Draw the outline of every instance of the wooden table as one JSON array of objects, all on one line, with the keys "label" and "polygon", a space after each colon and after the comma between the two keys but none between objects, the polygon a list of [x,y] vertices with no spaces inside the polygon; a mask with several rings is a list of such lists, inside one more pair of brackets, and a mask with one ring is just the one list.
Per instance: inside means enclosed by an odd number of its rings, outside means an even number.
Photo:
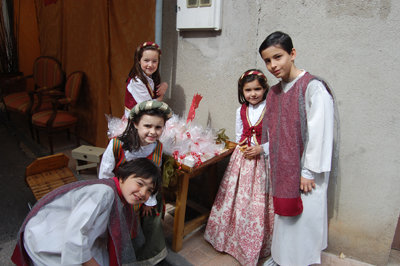
[{"label": "wooden table", "polygon": [[185,236],[197,228],[202,224],[207,221],[210,211],[208,210],[203,211],[201,215],[185,223],[185,216],[189,183],[190,179],[197,176],[206,171],[208,172],[207,181],[209,189],[213,190],[209,196],[209,201],[212,200],[215,195],[218,188],[217,185],[217,163],[227,157],[231,155],[235,148],[236,144],[232,142],[228,142],[228,149],[225,150],[220,154],[206,161],[200,166],[192,168],[182,164],[178,166],[182,167],[177,170],[178,176],[178,189],[176,195],[176,199],[174,219],[174,223],[172,245],[172,250],[176,252],[180,251],[182,248],[183,237]]}]

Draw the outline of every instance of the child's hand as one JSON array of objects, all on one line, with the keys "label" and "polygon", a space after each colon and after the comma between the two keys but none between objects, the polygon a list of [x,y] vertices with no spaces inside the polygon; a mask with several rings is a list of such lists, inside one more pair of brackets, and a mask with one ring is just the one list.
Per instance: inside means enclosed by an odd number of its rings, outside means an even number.
[{"label": "child's hand", "polygon": [[165,94],[168,87],[168,84],[165,82],[163,82],[157,86],[157,88],[156,93],[158,97],[157,98],[157,99],[162,100]]},{"label": "child's hand", "polygon": [[314,179],[309,179],[302,177],[301,176],[300,190],[305,193],[311,192],[313,188],[314,190],[315,188],[315,183]]},{"label": "child's hand", "polygon": [[150,216],[152,215],[152,211],[153,207],[151,206],[147,206],[143,204],[141,210],[142,208],[141,213],[142,218],[144,216]]},{"label": "child's hand", "polygon": [[250,146],[246,148],[243,152],[246,159],[251,159],[255,158],[255,157],[263,152],[263,150],[262,146],[258,145],[256,146]]}]

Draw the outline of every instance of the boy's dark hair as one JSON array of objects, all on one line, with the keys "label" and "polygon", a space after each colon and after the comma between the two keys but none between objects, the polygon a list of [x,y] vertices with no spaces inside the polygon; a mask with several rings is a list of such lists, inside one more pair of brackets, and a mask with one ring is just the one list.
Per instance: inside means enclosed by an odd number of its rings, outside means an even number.
[{"label": "boy's dark hair", "polygon": [[164,125],[168,118],[168,117],[166,113],[159,109],[152,109],[148,110],[144,110],[142,111],[132,119],[130,118],[128,119],[128,123],[126,128],[122,135],[117,138],[123,142],[122,148],[125,150],[132,151],[137,151],[141,147],[140,140],[137,129],[136,130],[135,124],[139,124],[140,120],[141,120],[142,116],[146,114],[152,116],[156,116],[164,119]]},{"label": "boy's dark hair", "polygon": [[155,194],[160,188],[162,183],[161,172],[159,168],[149,159],[145,158],[139,158],[132,160],[125,163],[118,168],[116,172],[116,176],[124,182],[130,175],[135,175],[135,177],[140,177],[146,179],[151,179],[154,186],[154,190],[152,194]]},{"label": "boy's dark hair", "polygon": [[[265,100],[269,89],[269,84],[268,86],[267,80],[264,75],[262,76],[255,74],[251,74],[249,75],[241,76],[238,81],[238,100],[240,104],[244,104],[249,105],[249,102],[245,99],[243,91],[243,88],[246,83],[251,82],[257,79],[263,89],[265,89],[265,91],[263,95],[263,100]],[[246,73],[253,71],[263,73],[261,70],[257,69],[250,69],[245,72]]]},{"label": "boy's dark hair", "polygon": [[139,45],[135,51],[133,65],[128,75],[128,79],[126,80],[127,82],[129,78],[135,79],[135,81],[138,77],[144,84],[148,85],[148,82],[142,70],[140,65],[140,61],[143,55],[143,52],[147,50],[152,50],[157,51],[159,55],[158,58],[159,61],[157,70],[153,73],[151,77],[154,82],[155,89],[161,82],[160,71],[159,72],[160,61],[161,55],[160,57],[160,52],[156,47],[152,46],[144,46],[143,48],[142,44],[140,47]]},{"label": "boy's dark hair", "polygon": [[283,49],[289,54],[290,54],[293,48],[293,44],[291,39],[289,35],[280,31],[276,31],[267,36],[265,40],[262,43],[259,48],[259,52],[260,56],[262,52],[266,49],[271,46],[279,46]]}]

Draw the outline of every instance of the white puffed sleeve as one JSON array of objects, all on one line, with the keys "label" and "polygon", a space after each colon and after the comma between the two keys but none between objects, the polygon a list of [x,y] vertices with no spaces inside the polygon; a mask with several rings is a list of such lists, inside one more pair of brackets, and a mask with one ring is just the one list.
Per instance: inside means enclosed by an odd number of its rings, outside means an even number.
[{"label": "white puffed sleeve", "polygon": [[240,140],[242,135],[243,129],[243,124],[242,122],[240,113],[241,107],[238,107],[236,111],[236,115],[235,132],[236,142],[238,143]]},{"label": "white puffed sleeve", "polygon": [[113,171],[115,167],[115,159],[113,151],[113,140],[110,140],[110,141],[105,151],[102,156],[102,159],[100,164],[99,173],[99,179],[102,179],[111,178],[115,176],[113,172]]},{"label": "white puffed sleeve", "polygon": [[[95,255],[91,252],[96,240],[106,232],[111,208],[114,198],[114,194],[113,189],[105,185],[92,185],[91,188],[83,193],[77,193],[71,196],[71,200],[73,203],[73,208],[71,211],[71,215],[67,221],[65,229],[64,239],[64,243],[62,251],[62,263],[67,264],[82,263],[87,261]],[[72,258],[78,254],[82,255],[82,261],[76,261]]]},{"label": "white puffed sleeve", "polygon": [[[130,93],[137,103],[140,103],[144,101],[152,100],[152,98],[148,91],[148,90],[145,84],[138,78],[136,80],[132,78],[127,86],[127,89],[129,93]],[[147,79],[150,85],[154,92],[154,83],[152,79],[148,78]],[[129,110],[125,110],[125,117],[129,118]]]}]

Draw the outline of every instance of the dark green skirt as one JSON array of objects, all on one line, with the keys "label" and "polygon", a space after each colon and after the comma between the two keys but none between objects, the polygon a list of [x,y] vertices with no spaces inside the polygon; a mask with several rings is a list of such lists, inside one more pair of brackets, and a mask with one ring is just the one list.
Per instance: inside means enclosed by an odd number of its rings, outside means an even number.
[{"label": "dark green skirt", "polygon": [[167,255],[167,251],[164,234],[162,226],[162,222],[163,202],[160,192],[157,196],[157,204],[156,208],[152,210],[152,215],[148,216],[140,217],[140,222],[145,241],[143,245],[139,247],[135,246],[134,240],[133,242],[137,261],[134,265],[154,265],[158,263],[164,259]]}]

